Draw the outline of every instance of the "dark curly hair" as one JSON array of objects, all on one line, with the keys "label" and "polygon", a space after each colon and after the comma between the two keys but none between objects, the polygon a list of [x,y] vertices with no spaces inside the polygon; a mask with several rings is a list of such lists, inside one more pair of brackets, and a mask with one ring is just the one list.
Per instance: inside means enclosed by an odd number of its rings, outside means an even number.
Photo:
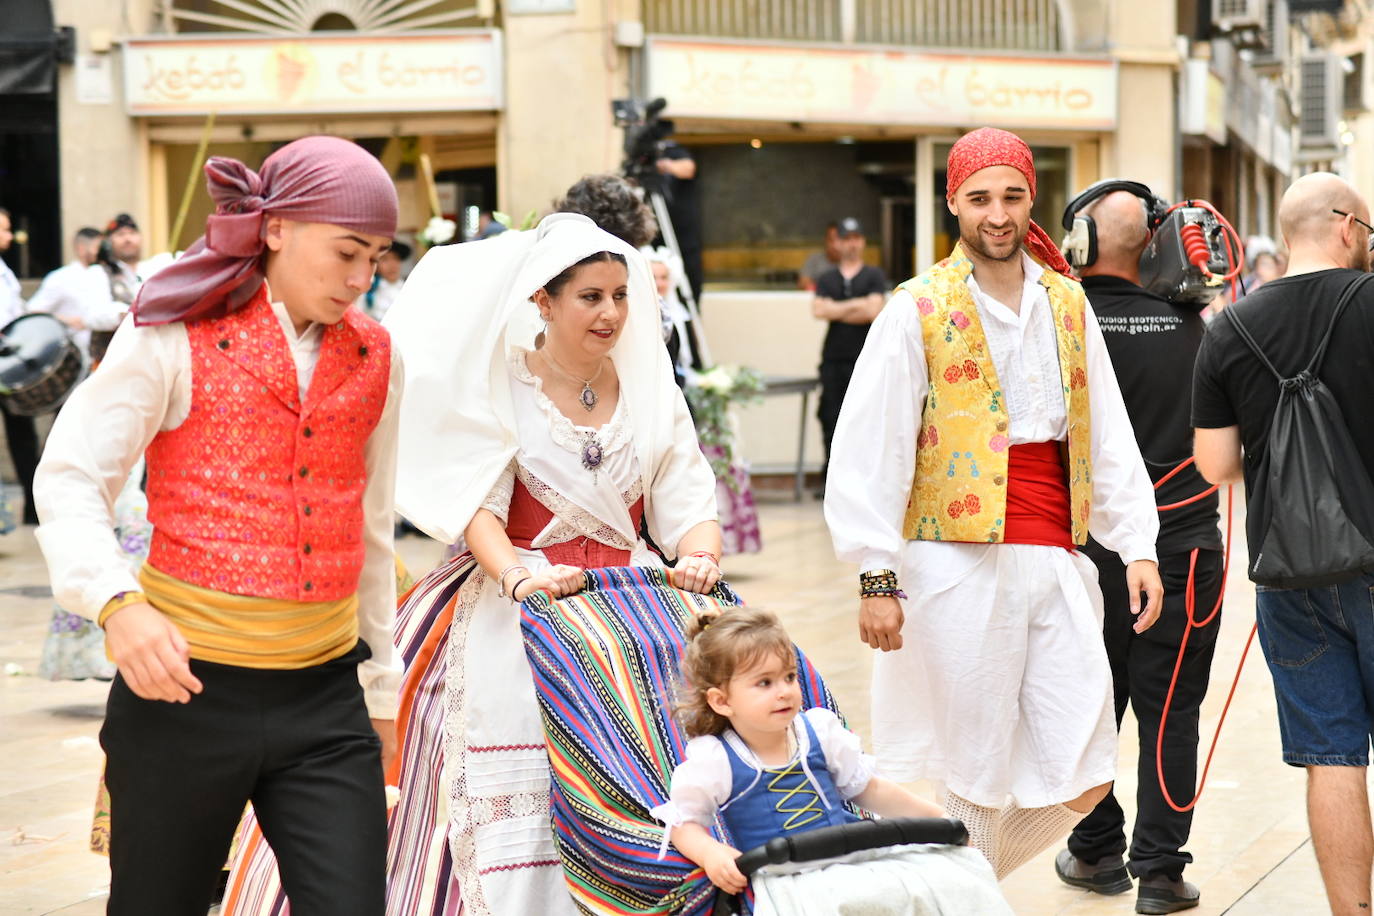
[{"label": "dark curly hair", "polygon": [[705,695],[713,687],[723,690],[737,671],[744,670],[770,654],[776,655],[788,666],[795,666],[796,658],[792,643],[775,615],[761,609],[739,606],[726,609],[717,616],[697,618],[687,629],[687,644],[681,663],[682,682],[679,686],[677,715],[687,736],[719,735],[730,725],[729,720],[712,709]]},{"label": "dark curly hair", "polygon": [[569,188],[564,197],[554,203],[555,212],[570,212],[585,215],[605,231],[638,248],[648,245],[658,235],[658,226],[651,209],[643,199],[638,188],[617,174],[604,173],[585,176]]}]

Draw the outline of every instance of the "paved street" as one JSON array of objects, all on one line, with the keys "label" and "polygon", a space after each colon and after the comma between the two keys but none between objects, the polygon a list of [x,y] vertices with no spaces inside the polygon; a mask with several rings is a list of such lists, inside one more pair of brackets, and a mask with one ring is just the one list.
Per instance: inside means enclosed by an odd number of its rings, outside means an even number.
[{"label": "paved street", "polygon": [[[68,916],[102,914],[108,873],[105,860],[86,851],[85,844],[101,757],[96,741],[106,686],[95,682],[46,682],[33,677],[51,607],[42,562],[29,528],[0,538],[0,712],[0,916],[59,913]],[[1280,763],[1273,697],[1259,651],[1254,649],[1244,672],[1195,822],[1191,846],[1196,862],[1187,875],[1202,887],[1203,905],[1195,913],[1244,915],[1318,913],[1326,910],[1303,814],[1303,774]],[[853,571],[834,561],[817,502],[767,504],[762,507],[765,552],[726,562],[729,578],[747,600],[782,614],[794,638],[818,663],[854,727],[867,737],[870,650],[858,644],[853,620],[855,601]],[[1133,894],[1108,899],[1065,888],[1052,874],[1053,849],[1015,874],[1003,887],[1019,915],[1132,913]],[[1234,570],[1202,731],[1206,740],[1213,732],[1253,619],[1253,591],[1239,568]],[[441,552],[435,543],[413,538],[402,541],[402,554],[414,571],[428,569]],[[1135,783],[1136,747],[1127,739],[1121,747],[1120,796],[1129,814]],[[1238,536],[1235,556],[1243,557],[1243,543]]]}]

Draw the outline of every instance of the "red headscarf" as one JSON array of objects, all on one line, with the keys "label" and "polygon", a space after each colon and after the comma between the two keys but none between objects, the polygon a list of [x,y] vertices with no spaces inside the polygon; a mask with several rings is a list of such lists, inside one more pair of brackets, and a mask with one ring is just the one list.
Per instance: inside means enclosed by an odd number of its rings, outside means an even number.
[{"label": "red headscarf", "polygon": [[[1036,175],[1031,149],[1021,138],[1011,132],[984,126],[961,137],[953,146],[949,154],[947,168],[947,199],[952,199],[961,185],[975,172],[992,166],[1010,166],[1023,174],[1027,180],[1029,193],[1033,198],[1036,192]],[[1069,277],[1073,276],[1070,266],[1046,232],[1032,220],[1024,242],[1025,246],[1051,269]]]},{"label": "red headscarf", "polygon": [[263,224],[268,213],[304,222],[328,223],[369,235],[392,237],[398,221],[398,197],[387,171],[374,156],[353,142],[336,137],[312,136],[289,143],[265,159],[260,174],[233,158],[212,157],[205,167],[208,189],[217,211],[207,219],[206,232],[177,260],[144,283],[132,308],[136,325],[151,325],[221,316],[245,306],[263,283]]}]

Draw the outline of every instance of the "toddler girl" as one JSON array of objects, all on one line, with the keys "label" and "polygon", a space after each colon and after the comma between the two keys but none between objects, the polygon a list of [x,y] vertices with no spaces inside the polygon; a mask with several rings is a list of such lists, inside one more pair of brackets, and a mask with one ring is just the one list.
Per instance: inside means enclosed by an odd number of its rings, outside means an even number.
[{"label": "toddler girl", "polygon": [[669,839],[682,855],[701,866],[715,886],[733,895],[744,891],[746,879],[734,863],[741,851],[711,837],[710,828],[718,811],[735,842],[746,851],[779,836],[857,820],[843,805],[847,800],[882,816],[940,817],[945,812],[894,783],[874,775],[875,761],[861,750],[859,738],[844,727],[833,712],[821,707],[802,711],[795,650],[774,614],[741,606],[701,620],[691,629],[682,667],[686,691],[680,711],[687,736],[686,760],[673,770],[669,801],[650,812],[665,825],[665,849]]}]

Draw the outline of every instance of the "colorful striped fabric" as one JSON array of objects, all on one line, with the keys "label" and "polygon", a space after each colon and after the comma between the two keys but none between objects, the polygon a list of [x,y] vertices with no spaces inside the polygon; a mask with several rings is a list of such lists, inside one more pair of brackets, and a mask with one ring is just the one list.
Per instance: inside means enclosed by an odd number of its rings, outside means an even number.
[{"label": "colorful striped fabric", "polygon": [[[706,914],[716,894],[702,870],[670,848],[663,861],[657,860],[663,830],[649,815],[649,809],[665,801],[672,769],[683,759],[686,740],[671,713],[686,625],[693,615],[742,603],[724,583],[708,596],[673,589],[661,568],[614,568],[588,571],[588,589],[557,601],[540,592],[522,605],[522,631],[539,698],[552,770],[553,823],[571,894],[583,912],[598,914]],[[798,649],[804,707],[834,707],[833,699],[814,669]]]},{"label": "colorful striped fabric", "polygon": [[[397,762],[387,774],[388,785],[398,783],[400,761],[405,760],[404,772],[414,777],[401,787],[401,801],[391,810],[388,855],[388,916],[458,916],[462,911],[461,893],[453,873],[443,792],[444,705],[446,665],[450,626],[460,590],[478,568],[470,554],[464,554],[436,568],[402,597],[397,617],[396,640],[405,668],[397,726],[400,749]],[[289,916],[290,911],[280,884],[274,857],[251,812],[242,826],[243,843],[232,870],[222,910],[225,916]]]}]

